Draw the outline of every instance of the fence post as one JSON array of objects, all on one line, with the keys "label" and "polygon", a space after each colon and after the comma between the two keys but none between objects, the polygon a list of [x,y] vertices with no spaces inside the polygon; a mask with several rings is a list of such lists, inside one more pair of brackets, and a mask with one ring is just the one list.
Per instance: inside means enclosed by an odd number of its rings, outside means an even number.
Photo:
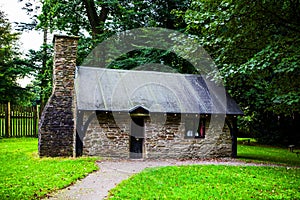
[{"label": "fence post", "polygon": [[7,102],[7,104],[5,112],[5,120],[6,136],[7,138],[10,137],[11,133],[11,111],[10,102]]}]

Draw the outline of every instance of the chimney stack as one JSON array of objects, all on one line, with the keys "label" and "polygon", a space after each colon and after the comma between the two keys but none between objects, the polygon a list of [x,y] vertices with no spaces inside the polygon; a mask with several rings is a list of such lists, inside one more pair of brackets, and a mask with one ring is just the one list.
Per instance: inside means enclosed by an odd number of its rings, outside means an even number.
[{"label": "chimney stack", "polygon": [[47,103],[43,111],[39,124],[39,154],[41,157],[46,156],[54,157],[59,156],[75,156],[76,142],[76,102],[74,82],[76,66],[77,46],[79,37],[64,36],[60,35],[54,35],[54,52],[53,75],[53,87],[52,94]]}]

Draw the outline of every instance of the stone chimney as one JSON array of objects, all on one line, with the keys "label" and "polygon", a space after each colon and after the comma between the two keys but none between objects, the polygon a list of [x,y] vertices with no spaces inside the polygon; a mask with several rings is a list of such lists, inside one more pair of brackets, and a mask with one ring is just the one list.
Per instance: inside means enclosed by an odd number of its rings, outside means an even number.
[{"label": "stone chimney", "polygon": [[74,81],[75,75],[78,37],[74,37],[58,35],[54,35],[54,54],[53,77],[53,89],[52,94],[47,103],[43,111],[39,124],[39,154],[41,157],[46,156],[56,157],[57,156],[75,156],[76,142],[76,103]]}]

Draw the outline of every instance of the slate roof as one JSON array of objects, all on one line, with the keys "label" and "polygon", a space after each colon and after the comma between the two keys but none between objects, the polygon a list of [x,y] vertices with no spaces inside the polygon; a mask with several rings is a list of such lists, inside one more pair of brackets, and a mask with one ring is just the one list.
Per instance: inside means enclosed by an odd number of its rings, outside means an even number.
[{"label": "slate roof", "polygon": [[123,111],[128,112],[134,108],[140,106],[152,112],[177,113],[217,114],[225,114],[239,115],[243,114],[236,102],[226,93],[223,87],[218,87],[213,83],[206,80],[200,75],[183,74],[173,73],[166,73],[150,71],[116,70],[112,69],[79,66],[77,70],[75,82],[78,110]]}]

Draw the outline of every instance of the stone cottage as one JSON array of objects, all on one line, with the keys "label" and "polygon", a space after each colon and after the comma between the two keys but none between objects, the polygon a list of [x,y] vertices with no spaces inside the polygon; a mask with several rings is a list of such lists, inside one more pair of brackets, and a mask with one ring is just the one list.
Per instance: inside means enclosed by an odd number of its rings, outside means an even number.
[{"label": "stone cottage", "polygon": [[75,63],[77,38],[65,36],[55,36],[54,81],[53,93],[43,112],[39,128],[39,156],[59,156],[94,155],[104,157],[127,158],[196,158],[236,156],[236,135],[237,131],[236,116],[242,113],[235,101],[221,88],[199,75],[168,73],[149,71],[118,70],[83,66],[76,67]]}]

